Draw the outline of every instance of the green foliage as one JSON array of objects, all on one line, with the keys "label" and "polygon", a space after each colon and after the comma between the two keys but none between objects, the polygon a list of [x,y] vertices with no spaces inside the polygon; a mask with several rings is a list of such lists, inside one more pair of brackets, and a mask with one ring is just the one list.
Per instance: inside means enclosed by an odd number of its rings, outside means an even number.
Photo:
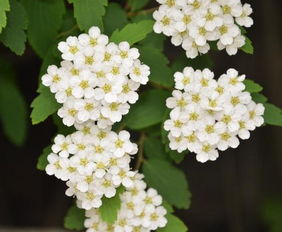
[{"label": "green foliage", "polygon": [[44,121],[45,120],[59,109],[60,105],[56,100],[53,93],[50,92],[49,88],[42,86],[38,89],[39,94],[33,101],[31,105],[33,109],[31,114],[32,124],[34,125]]},{"label": "green foliage", "polygon": [[144,46],[139,49],[140,53],[140,58],[144,63],[150,67],[151,74],[150,75],[150,81],[168,87],[172,87],[174,82],[173,81],[173,74],[170,68],[168,67],[169,61],[162,51],[153,47],[148,47]]},{"label": "green foliage", "polygon": [[3,31],[1,35],[0,33],[0,41],[18,55],[22,55],[23,54],[25,49],[26,35],[24,30],[27,29],[27,18],[26,13],[21,3],[15,0],[10,0],[10,4],[11,10],[7,15],[8,20],[6,28]]},{"label": "green foliage", "polygon": [[37,1],[31,0],[21,0],[26,10],[28,18],[29,23],[27,33],[28,39],[30,44],[38,55],[43,58],[44,58],[47,52],[51,45],[55,42],[57,33],[60,28],[62,24],[63,18],[65,11],[65,6],[63,0],[35,0]]},{"label": "green foliage", "polygon": [[66,136],[75,132],[75,127],[68,127],[63,124],[62,120],[57,114],[53,114],[52,116],[53,122],[56,126],[57,128],[57,132],[58,134],[62,134]]},{"label": "green foliage", "polygon": [[104,16],[106,12],[105,7],[107,6],[108,2],[107,0],[70,0],[72,1],[69,1],[73,3],[74,11],[74,15],[77,21],[78,25],[81,30],[86,31],[91,27],[93,26],[97,26],[103,29],[103,21],[102,17]]},{"label": "green foliage", "polygon": [[168,214],[166,217],[168,221],[168,222],[165,228],[158,229],[157,232],[187,232],[188,230],[188,229],[184,223],[177,217],[171,214]]},{"label": "green foliage", "polygon": [[253,100],[257,103],[265,103],[269,100],[262,94],[258,93],[252,93],[251,95]]},{"label": "green foliage", "polygon": [[142,40],[153,30],[153,25],[155,23],[151,20],[144,20],[137,23],[135,23],[127,24],[124,28],[120,30],[118,29],[114,31],[111,37],[111,41],[117,43],[124,41],[126,41],[131,45],[138,42]]},{"label": "green foliage", "polygon": [[269,230],[266,231],[273,232],[281,232],[282,230],[282,222],[281,218],[282,212],[282,203],[281,199],[277,199],[273,198],[274,199],[268,199],[264,204],[262,208],[262,216],[264,221],[267,225]]},{"label": "green foliage", "polygon": [[157,89],[152,90],[145,91],[141,94],[140,98],[136,104],[132,105],[129,114],[125,116],[124,121],[129,128],[134,130],[138,130],[143,129],[147,127],[155,125],[163,121],[166,109],[165,102],[167,98],[170,94],[168,91]]},{"label": "green foliage", "polygon": [[6,27],[7,23],[7,21],[6,12],[10,10],[10,7],[9,0],[1,0],[0,3],[0,34],[2,30],[2,29]]},{"label": "green foliage", "polygon": [[282,126],[282,110],[276,106],[272,104],[266,103],[264,104],[265,108],[265,112],[264,115],[265,123],[269,124],[270,125],[278,126]]},{"label": "green foliage", "polygon": [[164,159],[169,160],[166,154],[166,152],[164,148],[164,146],[159,138],[151,136],[147,136],[145,139],[144,144],[144,151],[146,155],[146,157],[151,158]]},{"label": "green foliage", "polygon": [[167,149],[165,149],[166,147],[162,142],[162,141],[160,138],[152,136],[150,136],[150,135],[146,137],[144,143],[144,150],[146,157],[151,158],[160,159],[168,161],[173,161],[177,163],[180,163],[184,158],[185,157],[184,153],[179,153],[176,151],[174,151],[170,150],[167,146]]},{"label": "green foliage", "polygon": [[121,187],[117,189],[117,191],[116,195],[112,198],[107,198],[105,197],[102,199],[103,203],[101,207],[99,208],[99,212],[102,219],[104,221],[110,224],[113,224],[116,220],[118,215],[118,211],[120,210],[121,205],[120,194],[121,194],[126,190],[122,187]]},{"label": "green foliage", "polygon": [[213,64],[213,63],[209,55],[205,54],[205,55],[198,56],[197,58],[193,59],[188,59],[185,54],[184,52],[181,52],[174,60],[172,63],[171,68],[173,72],[173,73],[178,71],[181,72],[182,72],[183,69],[188,66],[192,67],[195,69],[201,69],[201,70],[205,68],[212,68]]},{"label": "green foliage", "polygon": [[51,145],[48,145],[48,146],[44,148],[41,155],[39,156],[37,164],[37,169],[43,171],[44,171],[46,167],[48,164],[47,156],[52,152],[51,147]]},{"label": "green foliage", "polygon": [[135,11],[141,9],[148,4],[149,0],[129,0],[129,4],[131,8],[131,11]]},{"label": "green foliage", "polygon": [[245,87],[246,85],[245,91],[247,91],[251,93],[257,93],[262,91],[263,89],[264,88],[260,85],[256,83],[253,80],[248,79],[244,80]]},{"label": "green foliage", "polygon": [[79,231],[84,229],[85,211],[85,210],[77,208],[76,206],[72,206],[68,211],[66,217],[65,215],[64,223],[64,227],[67,229],[73,230],[77,230]]},{"label": "green foliage", "polygon": [[145,180],[148,185],[158,190],[158,191],[164,198],[168,203],[178,208],[188,209],[190,205],[190,201],[191,195],[188,189],[188,184],[185,176],[183,172],[172,165],[168,162],[163,160],[154,159],[150,159],[145,161],[143,167],[143,172],[145,176]]},{"label": "green foliage", "polygon": [[27,131],[27,110],[25,101],[23,96],[14,79],[14,75],[10,67],[4,67],[5,63],[4,65],[0,67],[0,118],[5,135],[10,139],[10,141],[17,145],[23,145],[26,139]]},{"label": "green foliage", "polygon": [[246,36],[245,35],[246,41],[246,42],[244,46],[240,48],[241,50],[248,54],[254,54],[254,48],[252,44],[252,41]]},{"label": "green foliage", "polygon": [[124,9],[118,4],[113,2],[114,3],[109,3],[104,19],[105,32],[107,35],[111,35],[112,34],[114,30],[123,28],[128,22],[127,15]]}]

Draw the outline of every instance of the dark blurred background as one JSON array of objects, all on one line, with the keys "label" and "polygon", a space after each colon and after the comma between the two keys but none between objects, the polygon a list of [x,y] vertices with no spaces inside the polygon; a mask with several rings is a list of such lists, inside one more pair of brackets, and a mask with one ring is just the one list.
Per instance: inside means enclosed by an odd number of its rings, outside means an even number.
[{"label": "dark blurred background", "polygon": [[[217,161],[204,164],[196,162],[194,155],[189,155],[182,163],[182,168],[187,174],[192,194],[192,207],[187,211],[177,211],[178,215],[184,220],[191,232],[277,232],[282,231],[282,150],[281,146],[282,128],[268,126],[256,130],[248,141],[243,141],[237,150],[223,152]],[[56,133],[56,129],[50,119],[44,123],[34,126],[29,125],[28,139],[24,147],[18,148],[11,144],[0,131],[0,227],[62,227],[64,215],[72,200],[64,195],[65,185],[61,182],[36,169],[37,159],[44,147],[49,144],[50,139]],[[254,10],[255,25],[247,31],[255,46],[255,53],[252,57],[241,52],[237,56],[230,57],[221,52],[213,53],[214,70],[218,76],[232,67],[264,86],[264,94],[268,97],[270,102],[282,108],[282,19],[281,15],[282,5],[282,0],[250,0]],[[23,57],[14,56],[8,49],[0,46],[0,54],[14,63],[21,90],[30,104],[36,95],[38,75],[41,62],[29,47]]]}]

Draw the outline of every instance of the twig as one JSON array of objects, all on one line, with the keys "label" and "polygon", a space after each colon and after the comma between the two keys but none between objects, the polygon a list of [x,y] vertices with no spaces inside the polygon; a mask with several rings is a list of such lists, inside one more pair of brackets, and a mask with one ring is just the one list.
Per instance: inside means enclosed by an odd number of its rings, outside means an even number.
[{"label": "twig", "polygon": [[137,157],[136,165],[135,166],[135,170],[139,170],[144,160],[144,156],[143,152],[144,148],[145,132],[141,132],[141,134],[138,142],[139,150]]},{"label": "twig", "polygon": [[76,29],[78,29],[78,25],[77,24],[75,25],[70,29],[66,31],[62,32],[56,36],[58,37],[56,38],[60,38],[64,36],[69,36],[67,35],[72,34],[70,33]]},{"label": "twig", "polygon": [[126,126],[126,124],[125,123],[121,123],[121,124],[117,129],[116,131],[117,133],[123,130]]},{"label": "twig", "polygon": [[163,89],[172,91],[174,89],[172,87],[168,87],[157,83],[152,81],[150,81],[150,84],[154,87],[158,88],[159,89]]}]

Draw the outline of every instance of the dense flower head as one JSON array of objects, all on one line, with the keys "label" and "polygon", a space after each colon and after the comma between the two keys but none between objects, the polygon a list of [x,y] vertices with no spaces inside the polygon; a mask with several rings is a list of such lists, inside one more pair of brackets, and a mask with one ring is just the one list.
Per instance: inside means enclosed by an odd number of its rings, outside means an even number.
[{"label": "dense flower head", "polygon": [[46,74],[41,78],[44,85],[49,87],[52,93],[54,93],[57,102],[64,105],[58,110],[58,115],[63,119],[63,123],[68,126],[72,126],[76,123],[83,123],[90,120],[97,123],[100,128],[104,128],[121,120],[122,116],[128,113],[130,106],[129,104],[134,104],[138,99],[137,91],[139,86],[147,83],[150,70],[148,66],[141,63],[138,49],[130,47],[129,43],[123,42],[116,44],[109,41],[108,36],[101,34],[99,27],[92,27],[87,34],[81,34],[77,37],[72,36],[68,37],[66,41],[59,43],[58,48],[61,51],[63,60],[60,67],[53,65],[49,66]]},{"label": "dense flower head", "polygon": [[49,163],[46,167],[47,174],[52,175],[66,182],[67,187],[66,195],[77,197],[79,206],[84,209],[99,208],[102,204],[101,200],[103,196],[110,198],[116,195],[116,190],[120,185],[129,188],[133,186],[133,179],[136,173],[130,169],[130,155],[137,154],[137,145],[130,142],[130,134],[124,130],[117,133],[113,132],[110,127],[105,129],[100,129],[91,122],[89,123],[76,125],[77,131],[67,136],[57,135],[52,146],[52,153],[48,155],[47,159]]},{"label": "dense flower head", "polygon": [[154,27],[154,31],[157,33],[162,33],[167,36],[171,36],[172,43],[176,46],[182,45],[188,58],[194,58],[201,54],[207,53],[210,49],[210,42],[215,41],[217,42],[217,48],[221,50],[225,49],[229,55],[233,55],[237,53],[238,49],[245,45],[245,38],[242,34],[240,27],[251,27],[253,24],[253,20],[250,16],[252,13],[252,9],[249,3],[242,4],[240,0],[156,0],[162,5],[154,12],[153,16],[156,21]]},{"label": "dense flower head", "polygon": [[163,228],[167,224],[167,220],[165,216],[167,212],[165,208],[162,205],[162,198],[155,189],[150,188],[146,190],[147,187],[145,182],[142,180],[144,175],[140,174],[136,174],[133,180],[133,185],[120,195],[121,201],[121,205],[116,222],[110,225],[103,221],[97,209],[94,209],[86,211],[86,219],[84,224],[88,232],[147,232],[154,231],[159,228]]},{"label": "dense flower head", "polygon": [[173,96],[167,99],[166,104],[168,108],[173,109],[170,113],[170,119],[164,123],[164,129],[169,131],[168,137],[170,142],[170,148],[179,152],[188,150],[197,154],[196,159],[201,162],[205,162],[209,160],[215,160],[219,157],[218,150],[223,151],[227,150],[229,147],[233,148],[237,148],[239,144],[239,138],[247,140],[250,136],[250,132],[261,126],[264,122],[263,116],[265,107],[261,104],[257,104],[253,101],[249,92],[244,91],[245,87],[244,83],[245,75],[239,75],[235,69],[229,69],[226,74],[221,75],[216,81],[214,78],[214,73],[208,69],[200,70],[195,70],[191,67],[187,67],[181,72],[176,72],[174,76],[176,89],[172,93]]}]

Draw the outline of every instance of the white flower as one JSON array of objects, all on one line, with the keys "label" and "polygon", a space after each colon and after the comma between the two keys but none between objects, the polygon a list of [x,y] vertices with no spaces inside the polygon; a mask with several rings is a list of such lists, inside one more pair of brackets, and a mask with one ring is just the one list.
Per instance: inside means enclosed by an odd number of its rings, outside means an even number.
[{"label": "white flower", "polygon": [[139,60],[140,55],[138,49],[130,47],[129,42],[120,42],[118,45],[109,41],[108,36],[101,34],[99,27],[91,27],[87,34],[81,34],[77,37],[68,37],[66,41],[59,43],[58,48],[62,53],[63,60],[60,68],[53,65],[48,67],[47,74],[43,75],[42,80],[43,85],[47,86],[55,96],[58,103],[64,104],[58,112],[59,116],[63,119],[63,123],[68,126],[72,126],[75,123],[83,123],[89,120],[95,123],[101,128],[105,128],[112,125],[116,122],[121,120],[122,116],[129,112],[129,104],[133,104],[137,101],[139,96],[137,92],[140,84],[145,85],[149,80],[150,68]]},{"label": "white flower", "polygon": [[167,36],[171,36],[171,41],[173,45],[177,46],[181,45],[186,52],[187,58],[196,58],[198,55],[207,53],[210,49],[209,43],[214,41],[217,42],[218,49],[221,50],[225,49],[229,55],[233,55],[237,53],[238,49],[245,45],[245,38],[237,25],[248,27],[253,26],[253,20],[250,16],[252,9],[249,4],[242,5],[241,0],[218,0],[214,1],[208,0],[157,0],[162,5],[153,14],[153,18],[156,20],[153,28],[156,33],[162,33]]},{"label": "white flower", "polygon": [[104,105],[101,110],[102,115],[106,118],[107,118],[114,123],[114,122],[118,122],[121,121],[123,115],[127,114],[129,112],[129,108],[130,108],[129,104],[125,103],[118,103],[114,102],[112,103],[104,103]]},{"label": "white flower", "polygon": [[[166,215],[167,213],[166,209],[162,205],[162,198],[157,192],[157,191],[151,188],[146,190],[147,186],[143,180],[143,175],[137,173],[134,177],[131,178],[133,183],[131,187],[127,188],[124,192],[120,194],[121,206],[118,212],[117,220],[112,224],[106,227],[97,209],[86,210],[86,219],[84,223],[87,231],[94,232],[103,232],[107,231],[116,232],[149,232],[155,230],[159,228],[163,228],[167,223]],[[78,205],[82,205],[84,201],[84,206],[88,206],[88,202],[82,198],[82,202],[78,202]]]},{"label": "white flower", "polygon": [[53,153],[52,153],[48,155],[47,159],[49,163],[46,167],[46,173],[49,175],[54,175],[59,179],[65,180],[68,178],[64,178],[65,174],[65,168],[67,164],[65,158],[62,158],[57,155]]},{"label": "white flower", "polygon": [[47,70],[47,74],[43,75],[42,77],[42,81],[43,85],[50,87],[50,91],[53,93],[59,92],[60,88],[64,88],[68,85],[67,84],[63,71],[64,70],[61,70],[54,65],[50,65]]},{"label": "white flower", "polygon": [[70,81],[72,88],[72,95],[77,98],[81,98],[83,97],[88,98],[92,98],[94,95],[94,89],[93,89],[96,85],[97,84],[90,71],[86,70],[82,70],[84,71],[81,71],[79,76],[77,77],[72,77],[70,80]]},{"label": "white flower", "polygon": [[247,27],[251,27],[254,23],[253,19],[248,15],[252,14],[253,10],[252,11],[251,5],[246,3],[246,4],[243,5],[243,9],[242,14],[238,17],[236,18],[236,22],[241,26]]},{"label": "white flower", "polygon": [[64,137],[66,136],[61,135],[57,135],[54,140],[55,144],[53,145],[52,146],[52,150],[54,153],[58,153],[60,157],[68,158],[69,154],[74,154],[75,150],[75,146],[72,143],[70,136]]},{"label": "white flower", "polygon": [[186,150],[196,153],[196,159],[200,162],[215,161],[218,157],[218,150],[224,151],[230,147],[237,148],[240,144],[238,137],[242,139],[248,139],[251,131],[263,124],[263,117],[264,109],[263,105],[254,103],[249,92],[244,92],[245,88],[244,80],[246,75],[241,75],[234,69],[229,69],[226,74],[221,75],[217,82],[214,78],[214,74],[209,69],[199,70],[195,70],[186,67],[182,72],[175,73],[175,89],[172,93],[172,97],[169,97],[166,102],[167,107],[171,110],[169,119],[164,122],[164,129],[168,132],[169,146],[172,150],[176,150],[180,153]]},{"label": "white flower", "polygon": [[153,16],[156,21],[156,22],[154,25],[154,31],[157,33],[164,33],[165,35],[170,36],[172,35],[176,32],[175,23],[173,15],[175,13],[175,9],[171,10],[172,9],[168,7],[164,5],[163,4],[158,10],[153,13]]},{"label": "white flower", "polygon": [[147,83],[149,80],[148,76],[150,75],[150,69],[147,65],[141,64],[142,63],[138,60],[136,61],[135,61],[130,72],[130,75],[129,75],[132,80],[139,83],[143,85],[147,84]]},{"label": "white flower", "polygon": [[64,103],[63,107],[62,107],[58,110],[58,114],[62,119],[63,117],[63,123],[67,126],[71,126],[75,123],[76,119],[76,118],[78,111],[75,107],[75,100],[72,98],[69,99],[69,100]]},{"label": "white flower", "polygon": [[256,104],[256,103],[252,101],[247,105],[247,109],[248,119],[247,124],[248,128],[252,128],[259,127],[264,124],[264,120],[263,116],[264,112],[265,109],[263,105],[259,103],[260,104]]},{"label": "white flower", "polygon": [[219,40],[222,44],[226,46],[226,45],[230,45],[234,42],[234,38],[235,38],[240,34],[240,30],[238,26],[232,21],[234,21],[233,18],[228,17],[224,17],[224,20],[223,25],[218,28],[218,33],[220,34],[220,38]]},{"label": "white flower", "polygon": [[133,64],[134,60],[138,59],[138,58],[140,55],[138,49],[134,48],[130,48],[130,46],[128,42],[122,42],[118,44],[119,49],[119,53],[114,56],[113,58],[115,62],[120,63],[121,63],[127,67],[131,67]]},{"label": "white flower", "polygon": [[98,101],[94,100],[94,98],[90,98],[90,99],[81,100],[77,100],[75,103],[75,107],[78,111],[77,116],[77,120],[80,122],[85,122],[89,120],[97,121],[100,116],[100,106]]},{"label": "white flower", "polygon": [[62,53],[62,58],[65,60],[71,61],[74,60],[75,56],[76,56],[79,54],[80,54],[82,48],[79,43],[78,40],[78,38],[73,36],[71,36],[67,38],[66,42],[61,42],[58,44],[58,48]]}]

